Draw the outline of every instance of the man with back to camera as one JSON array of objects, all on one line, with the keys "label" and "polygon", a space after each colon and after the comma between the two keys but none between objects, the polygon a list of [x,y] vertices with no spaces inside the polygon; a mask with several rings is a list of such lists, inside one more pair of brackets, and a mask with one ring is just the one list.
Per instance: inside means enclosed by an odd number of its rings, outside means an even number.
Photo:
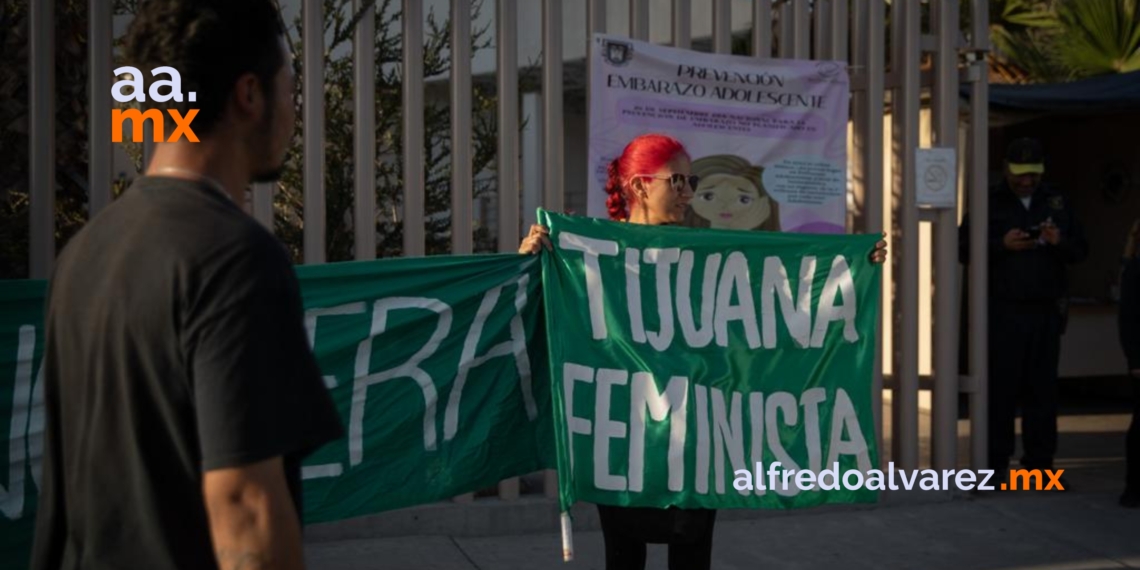
[{"label": "man with back to camera", "polygon": [[62,253],[49,287],[45,357],[45,458],[32,564],[33,570],[168,569],[302,569],[300,460],[315,448],[342,435],[340,419],[323,384],[305,334],[299,286],[284,247],[239,207],[249,183],[277,180],[294,128],[294,77],[280,16],[271,0],[151,0],[141,5],[125,38],[126,61],[149,77],[151,68],[170,65],[181,73],[183,93],[196,92],[196,100],[158,104],[181,110],[200,109],[191,127],[201,142],[158,143],[147,173],[76,235]]},{"label": "man with back to camera", "polygon": [[[989,466],[1001,476],[1008,474],[1010,459],[1015,449],[1015,421],[1019,402],[1022,414],[1022,437],[1024,452],[1019,464],[1026,469],[1052,469],[1057,443],[1058,374],[1060,340],[1065,324],[1067,286],[1065,266],[1083,261],[1089,252],[1083,230],[1068,201],[1041,180],[1045,171],[1043,147],[1036,139],[1022,138],[1009,144],[1004,162],[1005,180],[991,188],[989,199],[988,243],[989,265],[989,428],[988,432]],[[959,229],[960,262],[969,263],[969,216]]]}]

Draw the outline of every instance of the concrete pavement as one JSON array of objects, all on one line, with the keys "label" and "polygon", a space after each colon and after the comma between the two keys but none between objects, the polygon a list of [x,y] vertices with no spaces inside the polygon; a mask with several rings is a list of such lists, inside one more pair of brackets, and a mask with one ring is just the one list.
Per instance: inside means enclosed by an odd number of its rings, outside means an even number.
[{"label": "concrete pavement", "polygon": [[[990,496],[964,498],[937,504],[915,504],[852,512],[808,513],[757,520],[717,522],[713,568],[728,570],[767,568],[859,568],[996,569],[1000,568],[1071,569],[1140,568],[1140,511],[1117,507],[1115,493],[1097,492],[1069,493],[1034,493],[996,493]],[[420,570],[481,570],[604,569],[601,534],[595,531],[575,533],[576,561],[561,563],[559,535],[551,533],[481,538],[445,537],[406,537],[309,544],[307,554],[311,570],[415,569]],[[665,546],[650,545],[648,568],[666,568]]]}]

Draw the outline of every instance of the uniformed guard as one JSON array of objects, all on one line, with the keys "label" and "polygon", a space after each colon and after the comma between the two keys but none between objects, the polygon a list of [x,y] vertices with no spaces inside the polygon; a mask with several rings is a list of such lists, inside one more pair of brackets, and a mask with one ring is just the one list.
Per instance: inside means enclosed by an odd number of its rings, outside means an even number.
[{"label": "uniformed guard", "polygon": [[[1084,260],[1089,250],[1071,203],[1042,180],[1045,170],[1042,145],[1037,140],[1024,138],[1011,142],[1004,163],[1004,180],[990,189],[988,235],[989,273],[989,466],[1001,475],[1007,472],[1015,447],[1015,418],[1019,402],[1022,415],[1023,468],[1031,469],[1052,469],[1057,442],[1058,374],[1060,343],[1067,315],[1066,266]],[[967,214],[959,230],[960,262],[969,264],[969,218]]]}]

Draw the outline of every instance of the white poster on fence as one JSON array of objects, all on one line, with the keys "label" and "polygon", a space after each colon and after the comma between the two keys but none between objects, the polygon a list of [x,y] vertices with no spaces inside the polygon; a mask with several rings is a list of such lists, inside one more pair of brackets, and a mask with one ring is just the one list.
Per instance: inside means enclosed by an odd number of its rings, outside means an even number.
[{"label": "white poster on fence", "polygon": [[841,233],[845,232],[847,184],[847,135],[849,79],[843,62],[767,59],[704,53],[655,45],[613,35],[594,34],[591,67],[588,215],[605,218],[607,167],[635,137],[648,133],[667,134],[681,141],[692,159],[693,174],[700,177],[686,224],[691,226],[810,233]]}]

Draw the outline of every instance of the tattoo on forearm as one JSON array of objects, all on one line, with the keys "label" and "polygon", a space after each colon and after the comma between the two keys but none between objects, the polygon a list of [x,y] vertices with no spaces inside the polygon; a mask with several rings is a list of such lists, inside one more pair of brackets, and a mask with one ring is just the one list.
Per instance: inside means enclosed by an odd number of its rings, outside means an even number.
[{"label": "tattoo on forearm", "polygon": [[217,551],[217,556],[220,570],[257,570],[269,567],[271,560],[270,556],[265,552],[236,551],[224,549]]}]

